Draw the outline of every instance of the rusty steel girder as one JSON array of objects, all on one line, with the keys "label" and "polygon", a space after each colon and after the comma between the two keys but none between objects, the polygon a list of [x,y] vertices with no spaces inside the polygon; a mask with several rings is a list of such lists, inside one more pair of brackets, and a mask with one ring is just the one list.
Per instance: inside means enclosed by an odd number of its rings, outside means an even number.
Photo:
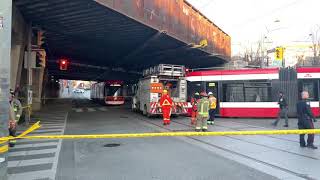
[{"label": "rusty steel girder", "polygon": [[114,10],[144,24],[160,31],[166,31],[168,35],[188,44],[192,43],[197,45],[202,40],[206,39],[209,44],[203,49],[209,53],[223,56],[230,60],[231,52],[231,39],[229,35],[224,32],[217,26],[203,15],[190,4],[184,0],[95,0],[96,2]]}]

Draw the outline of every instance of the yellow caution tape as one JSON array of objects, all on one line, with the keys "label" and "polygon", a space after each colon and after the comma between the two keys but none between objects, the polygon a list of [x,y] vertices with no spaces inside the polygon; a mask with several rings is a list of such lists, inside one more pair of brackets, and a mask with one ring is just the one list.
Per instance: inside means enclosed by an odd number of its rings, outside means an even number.
[{"label": "yellow caution tape", "polygon": [[27,106],[23,106],[22,109],[31,108],[31,106],[29,105]]},{"label": "yellow caution tape", "polygon": [[3,145],[5,146],[1,146],[0,149],[0,154],[3,153],[7,152],[9,148],[8,145]]},{"label": "yellow caution tape", "polygon": [[38,121],[38,122],[34,124],[28,129],[19,135],[20,136],[14,137],[14,139],[18,139],[23,137],[24,136],[25,136],[33,131],[34,131],[42,126],[40,126],[40,121]]},{"label": "yellow caution tape", "polygon": [[[22,138],[33,131],[34,131],[42,126],[40,126],[40,121],[39,121],[33,125],[21,134],[19,136],[15,137],[11,136],[5,137],[0,138],[0,144],[2,144],[6,143],[10,141],[13,142],[17,139],[21,139]],[[8,145],[5,145],[0,147],[0,154],[3,153],[7,152],[9,148],[8,149]]]},{"label": "yellow caution tape", "polygon": [[149,133],[144,133],[122,134],[106,134],[84,135],[48,135],[30,136],[26,136],[14,137],[11,139],[91,139],[114,138],[136,138],[155,137],[159,137],[182,136],[217,136],[240,135],[276,135],[299,134],[320,134],[320,129],[310,129],[306,130],[275,130],[253,131],[235,131],[213,132],[171,132]]}]

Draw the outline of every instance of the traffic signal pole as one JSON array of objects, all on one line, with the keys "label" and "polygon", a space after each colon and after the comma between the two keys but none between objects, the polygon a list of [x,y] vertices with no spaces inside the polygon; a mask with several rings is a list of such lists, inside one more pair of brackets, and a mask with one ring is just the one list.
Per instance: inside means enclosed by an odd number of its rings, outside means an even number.
[{"label": "traffic signal pole", "polygon": [[[28,26],[28,31],[27,46],[27,74],[28,78],[27,89],[26,95],[27,93],[27,105],[31,105],[32,103],[32,75],[33,73],[31,65],[32,53],[32,23],[30,22]],[[25,120],[25,124],[28,125],[29,125],[31,115],[29,110],[27,110],[26,113]]]},{"label": "traffic signal pole", "polygon": [[[10,72],[11,66],[10,68],[11,55],[10,57],[11,49],[11,41],[12,19],[12,0],[0,0],[0,137],[8,136],[8,130],[9,108],[9,96],[10,76]],[[7,153],[0,153],[0,180],[7,180]],[[6,143],[0,144],[0,148],[6,146]]]}]

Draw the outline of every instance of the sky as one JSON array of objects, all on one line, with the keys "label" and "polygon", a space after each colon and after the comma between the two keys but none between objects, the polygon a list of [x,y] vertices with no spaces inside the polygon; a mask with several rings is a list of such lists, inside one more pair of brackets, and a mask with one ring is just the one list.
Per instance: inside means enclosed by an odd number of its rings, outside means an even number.
[{"label": "sky", "polygon": [[[236,55],[244,51],[244,49],[255,45],[265,37],[265,46],[273,47],[304,42],[312,42],[311,32],[314,34],[320,27],[320,0],[186,0],[189,2],[222,29],[231,36],[232,42],[232,54]],[[320,29],[319,31],[319,38],[320,36]]]}]

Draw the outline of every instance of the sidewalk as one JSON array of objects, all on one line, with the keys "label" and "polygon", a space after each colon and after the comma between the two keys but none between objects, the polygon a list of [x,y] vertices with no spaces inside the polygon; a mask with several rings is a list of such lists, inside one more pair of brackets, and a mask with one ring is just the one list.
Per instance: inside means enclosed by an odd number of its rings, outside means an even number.
[{"label": "sidewalk", "polygon": [[[8,155],[8,180],[34,179],[39,179],[54,180],[55,178],[56,171],[61,144],[61,140],[54,140],[42,139],[40,140],[18,140],[15,147],[10,148]],[[67,116],[68,108],[71,108],[71,104],[70,100],[63,101],[59,100],[59,102],[52,102],[47,105],[39,112],[34,113],[34,118],[31,119],[30,126],[40,120],[41,127],[35,131],[29,134],[32,135],[57,134],[64,134],[65,125]],[[18,129],[18,134],[21,133],[29,127],[19,126]]]}]

